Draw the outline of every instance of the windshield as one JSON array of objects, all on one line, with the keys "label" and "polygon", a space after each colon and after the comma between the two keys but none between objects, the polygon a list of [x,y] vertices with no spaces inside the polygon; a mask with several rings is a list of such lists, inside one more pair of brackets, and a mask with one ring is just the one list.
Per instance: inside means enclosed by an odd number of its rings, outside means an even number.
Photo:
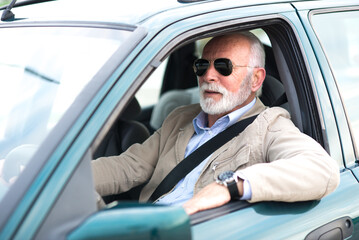
[{"label": "windshield", "polygon": [[0,29],[0,43],[1,47],[0,62],[0,199],[22,171],[41,143],[64,114],[84,87],[93,77],[118,48],[130,32],[110,29],[67,27],[28,27],[18,28],[9,27]]}]

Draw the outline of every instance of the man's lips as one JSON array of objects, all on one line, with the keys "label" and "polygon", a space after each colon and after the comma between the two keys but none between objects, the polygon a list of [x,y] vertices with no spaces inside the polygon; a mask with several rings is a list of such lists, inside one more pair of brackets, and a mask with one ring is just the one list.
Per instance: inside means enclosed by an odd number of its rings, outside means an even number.
[{"label": "man's lips", "polygon": [[222,94],[220,92],[208,90],[205,90],[205,94]]},{"label": "man's lips", "polygon": [[218,100],[222,98],[223,97],[222,93],[215,91],[207,90],[205,91],[204,92],[203,97],[206,99],[212,99],[217,101]]}]

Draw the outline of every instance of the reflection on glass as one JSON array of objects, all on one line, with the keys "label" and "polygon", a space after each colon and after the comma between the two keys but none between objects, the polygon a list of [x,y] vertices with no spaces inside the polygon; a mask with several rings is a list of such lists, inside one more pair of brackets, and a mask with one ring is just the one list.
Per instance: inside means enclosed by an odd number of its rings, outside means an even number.
[{"label": "reflection on glass", "polygon": [[313,15],[312,21],[314,28],[323,47],[336,80],[343,100],[345,105],[346,111],[352,127],[352,133],[358,144],[359,142],[359,112],[357,106],[359,99],[359,32],[356,30],[359,25],[359,11],[347,11],[345,12],[339,12]]},{"label": "reflection on glass", "polygon": [[38,147],[69,108],[84,87],[115,52],[130,32],[110,29],[66,27],[28,27],[26,28],[0,28],[0,42],[1,46],[0,63],[0,148],[0,199],[26,166]]}]

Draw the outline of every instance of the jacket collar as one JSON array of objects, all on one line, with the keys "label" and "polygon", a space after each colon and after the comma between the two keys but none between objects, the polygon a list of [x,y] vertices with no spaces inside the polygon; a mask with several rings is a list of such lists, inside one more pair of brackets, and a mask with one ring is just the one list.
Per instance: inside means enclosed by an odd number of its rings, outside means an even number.
[{"label": "jacket collar", "polygon": [[257,115],[264,111],[264,110],[269,107],[267,107],[263,104],[259,98],[257,97],[255,105],[240,118],[239,120],[241,120],[251,117],[255,115]]}]

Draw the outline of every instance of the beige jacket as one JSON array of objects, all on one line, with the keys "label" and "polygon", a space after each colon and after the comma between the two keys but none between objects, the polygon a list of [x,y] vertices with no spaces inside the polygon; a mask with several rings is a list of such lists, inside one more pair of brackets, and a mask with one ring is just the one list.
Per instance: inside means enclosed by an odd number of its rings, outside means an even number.
[{"label": "beige jacket", "polygon": [[[286,110],[277,107],[267,108],[257,99],[255,106],[244,115],[242,119],[261,113],[256,120],[239,135],[214,152],[202,171],[194,189],[195,194],[205,186],[215,181],[217,175],[226,170],[240,171],[250,182],[252,193],[252,202],[271,200],[276,201],[298,201],[319,199],[333,191],[339,183],[339,170],[336,163],[318,143],[298,130],[291,121],[289,114]],[[192,121],[201,110],[199,105],[195,104],[178,108],[168,116],[161,128],[142,144],[136,144],[132,146],[124,153],[119,156],[100,158],[92,162],[95,185],[98,193],[103,196],[124,192],[136,186],[148,181],[140,195],[140,201],[147,201],[161,181],[184,157],[186,147],[194,132]]]}]

